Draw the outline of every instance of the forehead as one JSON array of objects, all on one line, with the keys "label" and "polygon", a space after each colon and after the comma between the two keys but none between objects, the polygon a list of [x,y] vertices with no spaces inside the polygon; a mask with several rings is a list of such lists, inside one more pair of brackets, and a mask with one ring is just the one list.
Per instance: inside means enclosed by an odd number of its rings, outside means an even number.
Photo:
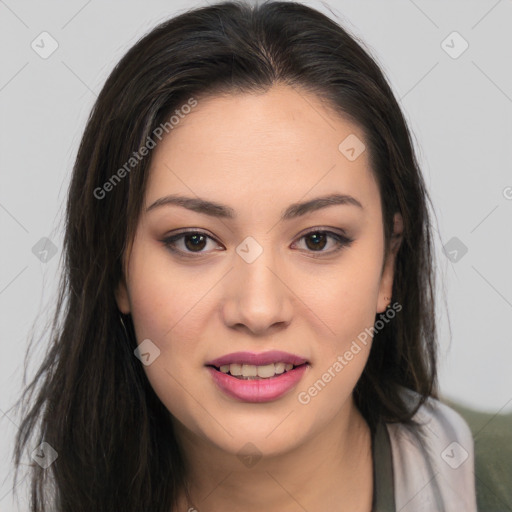
[{"label": "forehead", "polygon": [[354,195],[364,203],[375,203],[378,189],[369,165],[369,155],[365,149],[364,134],[360,127],[332,111],[315,95],[295,88],[279,85],[262,94],[234,94],[198,99],[198,104],[190,113],[183,116],[155,148],[146,193],[146,206],[167,193],[179,192],[218,200],[224,203],[247,205],[275,200],[282,203],[284,197],[292,202],[332,192]]}]

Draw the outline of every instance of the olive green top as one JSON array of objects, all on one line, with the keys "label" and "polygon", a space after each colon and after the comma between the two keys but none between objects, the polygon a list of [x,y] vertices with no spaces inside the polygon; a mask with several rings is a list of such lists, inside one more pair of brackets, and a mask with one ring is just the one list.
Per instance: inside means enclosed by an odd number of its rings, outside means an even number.
[{"label": "olive green top", "polygon": [[442,401],[458,412],[465,420],[470,428],[474,439],[475,463],[475,476],[478,512],[512,512],[512,412],[507,414],[492,414],[470,409],[447,399],[442,399]]}]

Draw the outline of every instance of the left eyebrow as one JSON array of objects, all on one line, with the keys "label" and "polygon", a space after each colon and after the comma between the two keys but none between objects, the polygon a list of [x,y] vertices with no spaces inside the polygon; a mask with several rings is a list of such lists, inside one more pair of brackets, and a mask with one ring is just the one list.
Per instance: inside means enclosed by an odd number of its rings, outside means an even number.
[{"label": "left eyebrow", "polygon": [[[229,206],[199,198],[188,197],[177,195],[169,195],[158,199],[149,206],[145,211],[148,212],[162,206],[169,205],[175,205],[203,214],[214,217],[230,219],[236,219],[236,212]],[[362,205],[357,199],[350,195],[334,193],[312,199],[308,201],[298,203],[294,203],[288,206],[281,215],[281,220],[290,220],[324,208],[336,205],[352,205],[364,210]]]}]

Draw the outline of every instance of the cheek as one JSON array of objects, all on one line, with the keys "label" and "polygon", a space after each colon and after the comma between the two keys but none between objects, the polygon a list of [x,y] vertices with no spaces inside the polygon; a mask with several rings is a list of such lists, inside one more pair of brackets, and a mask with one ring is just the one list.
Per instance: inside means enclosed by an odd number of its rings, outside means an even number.
[{"label": "cheek", "polygon": [[356,338],[362,332],[374,325],[380,284],[381,260],[375,256],[380,253],[374,248],[367,248],[362,246],[351,252],[335,272],[331,272],[327,281],[321,278],[316,281],[323,283],[322,288],[314,295],[308,295],[312,307],[328,328],[327,331],[330,335],[326,338],[331,341],[326,346],[326,355],[332,356],[348,349],[352,340]]},{"label": "cheek", "polygon": [[347,402],[363,371],[368,359],[372,344],[372,330],[375,320],[375,304],[378,288],[365,272],[365,280],[358,279],[356,274],[352,273],[340,279],[340,287],[333,287],[330,294],[324,294],[317,304],[323,320],[329,327],[330,335],[318,341],[315,351],[317,358],[306,381],[297,389],[296,398],[299,410],[315,418],[316,423],[324,424],[331,421]]},{"label": "cheek", "polygon": [[179,284],[166,278],[155,278],[152,271],[151,275],[142,276],[132,288],[132,317],[138,343],[148,339],[156,346],[158,355],[150,364],[143,367],[151,387],[170,413],[184,423],[193,424],[195,414],[189,415],[195,409],[196,403],[189,397],[199,395],[193,388],[193,376],[196,371],[191,368],[197,349],[196,345],[199,335],[193,324],[188,324],[187,301],[182,293],[176,293]]},{"label": "cheek", "polygon": [[335,275],[331,275],[329,286],[324,286],[323,292],[309,297],[312,307],[328,328],[323,332],[327,334],[316,347],[317,360],[310,373],[309,377],[297,392],[297,402],[311,414],[326,421],[341,408],[352,392],[364,369],[370,352],[380,281],[381,266],[380,249],[374,238],[372,247],[369,241],[363,242],[349,254]]},{"label": "cheek", "polygon": [[128,288],[130,297],[131,312],[138,341],[148,338],[154,341],[162,351],[168,351],[175,345],[170,342],[178,339],[183,341],[182,346],[190,346],[189,340],[197,339],[193,321],[201,307],[200,303],[201,297],[204,293],[204,287],[199,276],[184,272],[177,272],[171,265],[169,256],[152,242],[142,240],[140,244],[133,250],[130,261]]},{"label": "cheek", "polygon": [[206,291],[213,286],[199,276],[199,267],[188,272],[174,272],[165,251],[157,250],[148,243],[141,243],[133,247],[128,274],[128,283],[131,311],[137,342],[149,339],[157,348],[158,355],[151,364],[144,366],[144,370],[152,387],[157,395],[171,413],[180,419],[184,412],[195,410],[197,404],[190,396],[201,396],[201,392],[195,389],[198,372],[204,371],[201,342],[204,330],[205,307],[208,307],[208,297],[204,296]]}]

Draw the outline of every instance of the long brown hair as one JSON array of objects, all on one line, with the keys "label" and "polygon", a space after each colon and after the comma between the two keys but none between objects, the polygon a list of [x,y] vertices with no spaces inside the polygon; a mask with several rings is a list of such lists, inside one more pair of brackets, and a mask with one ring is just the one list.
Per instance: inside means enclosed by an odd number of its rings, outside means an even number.
[{"label": "long brown hair", "polygon": [[[410,133],[400,108],[380,68],[355,36],[321,13],[300,3],[275,1],[253,6],[242,2],[224,2],[192,10],[161,23],[128,51],[108,77],[91,113],[76,157],[67,202],[63,259],[64,266],[47,355],[20,399],[24,412],[15,447],[15,462],[18,468],[24,450],[45,441],[58,452],[58,459],[46,470],[33,463],[31,470],[31,512],[169,511],[175,505],[179,490],[183,488],[185,475],[182,453],[173,432],[169,414],[150,386],[139,360],[134,355],[136,341],[130,315],[122,316],[126,329],[122,327],[114,293],[122,274],[121,259],[135,232],[151,161],[151,151],[123,172],[118,172],[179,107],[192,98],[236,92],[264,92],[278,82],[316,94],[339,113],[363,128],[373,170],[381,193],[386,247],[390,244],[394,212],[402,213],[405,234],[397,256],[392,300],[403,306],[399,314],[376,333],[369,359],[354,392],[355,401],[372,430],[379,421],[410,422],[414,412],[428,396],[436,396],[436,334],[432,243],[426,189],[413,149]],[[413,410],[404,403],[399,392],[402,385],[417,392],[419,399]]]}]

